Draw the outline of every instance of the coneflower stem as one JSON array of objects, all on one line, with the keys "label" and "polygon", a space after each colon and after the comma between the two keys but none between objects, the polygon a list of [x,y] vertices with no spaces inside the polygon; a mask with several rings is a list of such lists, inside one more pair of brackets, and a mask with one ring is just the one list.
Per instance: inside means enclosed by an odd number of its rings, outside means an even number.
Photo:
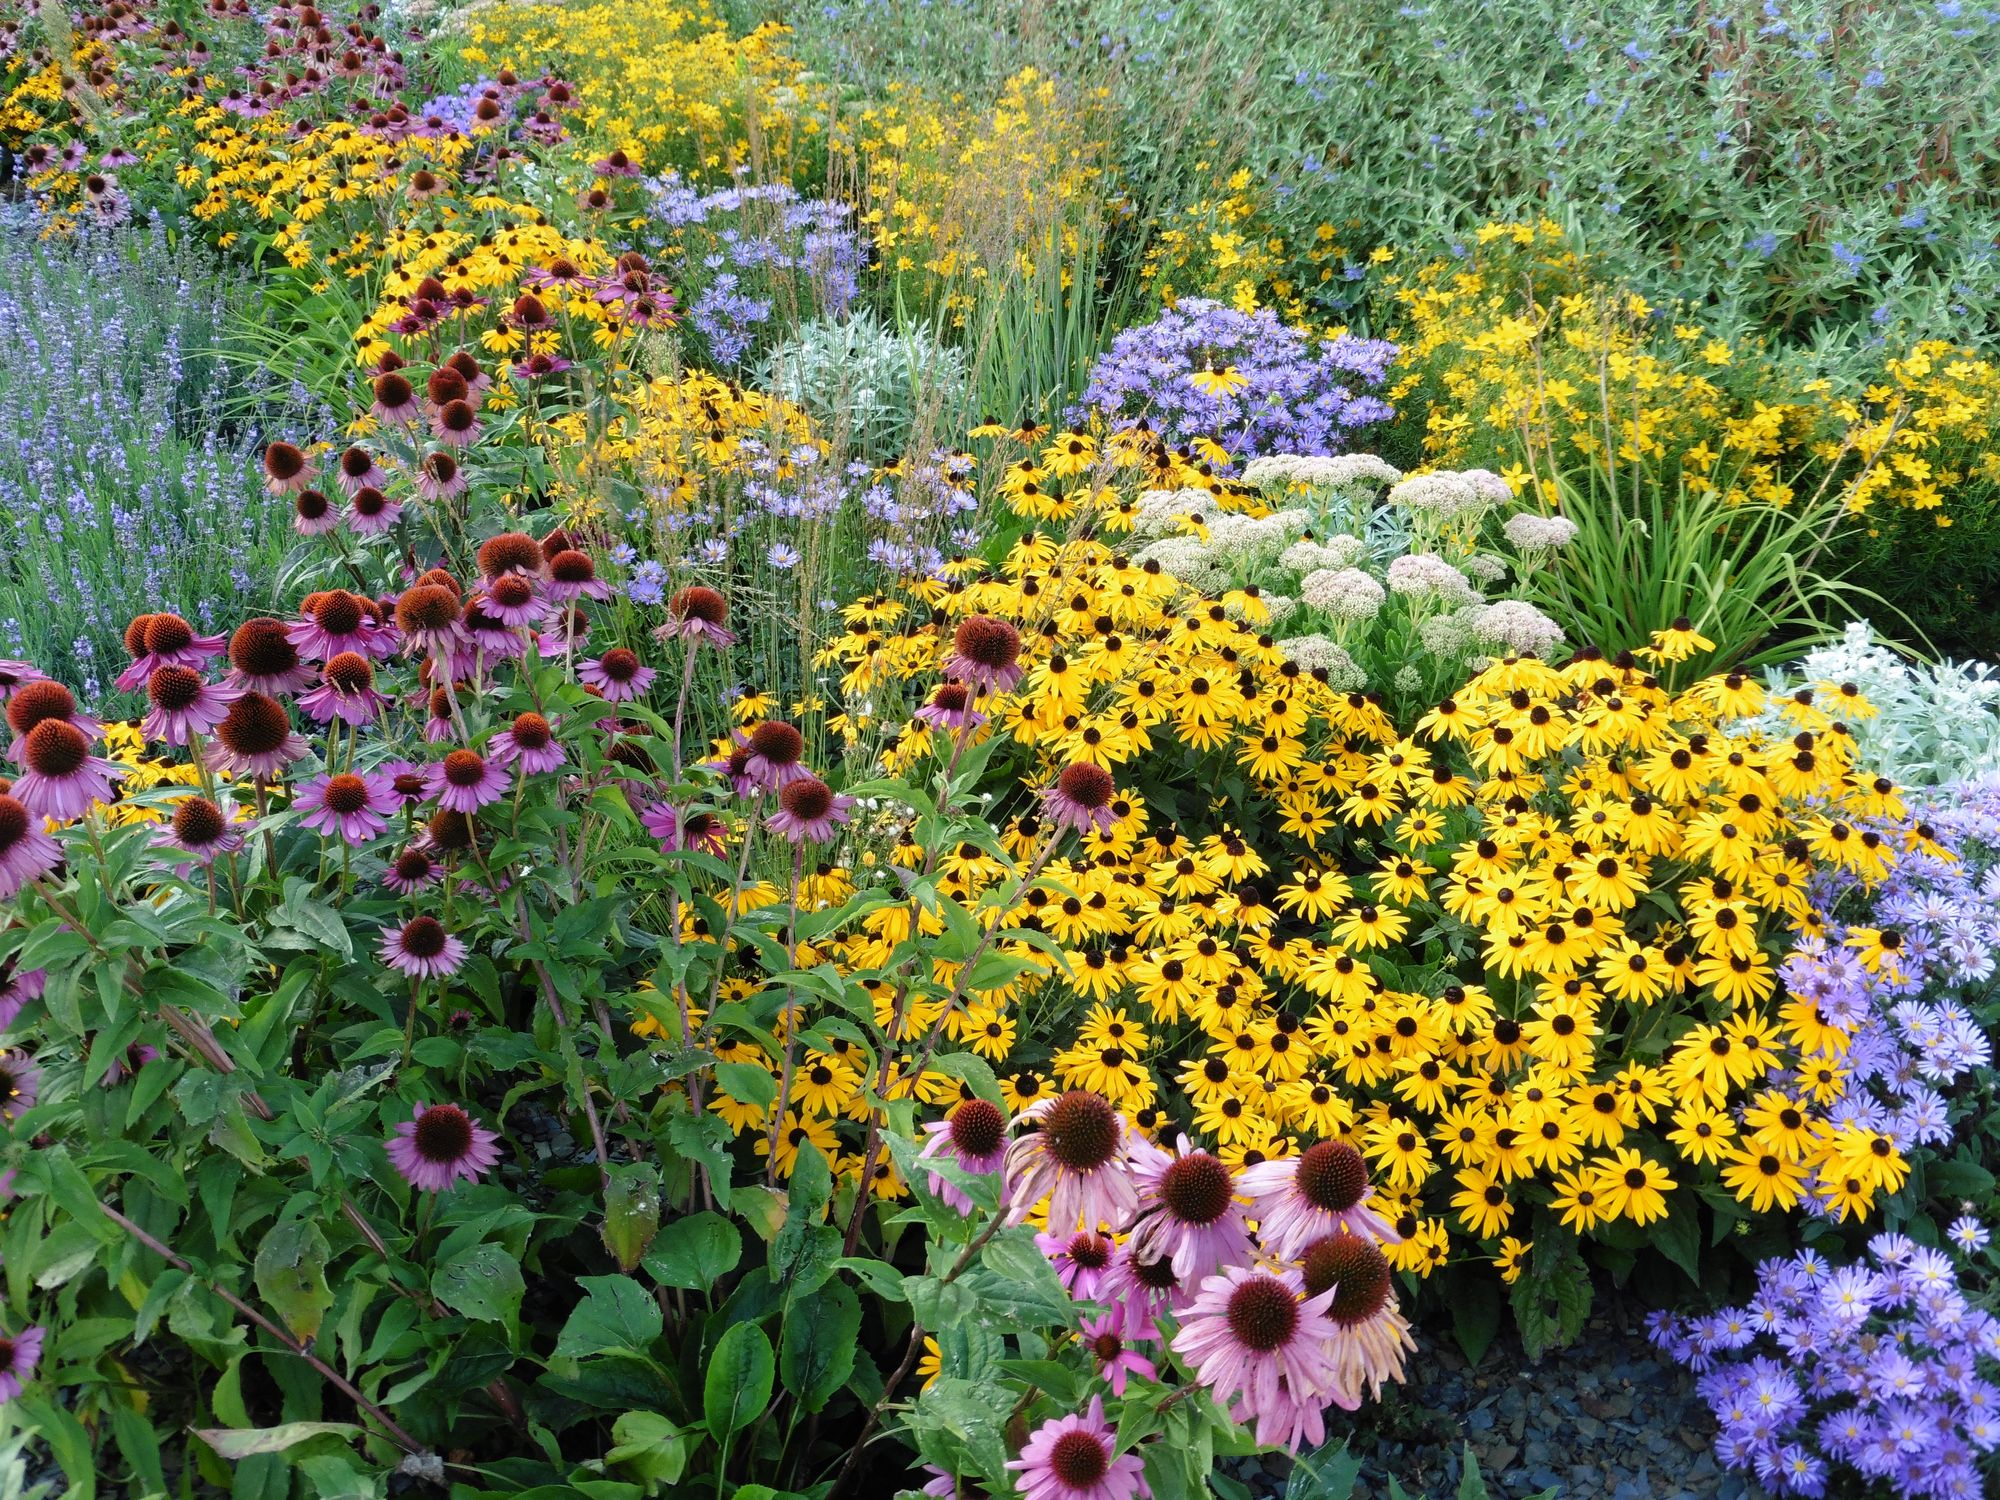
[{"label": "coneflower stem", "polygon": [[[784,1009],[785,1042],[778,1091],[768,1138],[767,1184],[775,1186],[777,1174],[777,1144],[793,1078],[796,1050],[797,991],[795,986],[788,984]],[[788,962],[791,969],[797,969],[797,921],[799,890],[803,872],[805,843],[802,837],[796,846],[790,888],[786,943]],[[865,1170],[862,1191],[866,1192]]]}]

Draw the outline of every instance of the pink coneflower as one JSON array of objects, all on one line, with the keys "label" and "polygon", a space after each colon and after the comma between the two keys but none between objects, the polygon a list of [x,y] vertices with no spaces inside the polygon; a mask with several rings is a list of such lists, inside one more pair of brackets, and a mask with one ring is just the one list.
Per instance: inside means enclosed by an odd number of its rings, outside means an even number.
[{"label": "pink coneflower", "polygon": [[176,851],[203,865],[211,864],[220,855],[240,849],[244,841],[242,832],[233,825],[228,813],[214,801],[196,795],[178,804],[167,826],[154,836],[154,846]]},{"label": "pink coneflower", "polygon": [[385,1146],[392,1165],[415,1189],[442,1193],[460,1178],[473,1182],[499,1162],[498,1135],[478,1124],[456,1104],[418,1105],[415,1118],[397,1126]]},{"label": "pink coneflower", "polygon": [[516,380],[526,383],[548,378],[561,373],[572,367],[571,362],[557,355],[543,352],[534,352],[513,364],[510,372]]},{"label": "pink coneflower", "polygon": [[1361,1235],[1339,1232],[1306,1247],[1300,1271],[1308,1297],[1332,1292],[1326,1315],[1335,1330],[1327,1349],[1335,1368],[1331,1398],[1345,1410],[1356,1410],[1364,1395],[1377,1400],[1385,1380],[1404,1380],[1404,1356],[1415,1348],[1408,1326],[1395,1301],[1389,1263],[1377,1244]]},{"label": "pink coneflower", "polygon": [[579,682],[594,688],[607,704],[634,700],[646,694],[657,675],[655,669],[643,665],[636,654],[626,647],[613,647],[597,659],[584,661],[578,669]]},{"label": "pink coneflower", "polygon": [[60,847],[44,828],[41,819],[18,797],[10,793],[0,793],[0,900],[11,900],[25,884],[53,870],[62,860]]},{"label": "pink coneflower", "polygon": [[350,500],[366,489],[382,490],[388,485],[388,476],[368,450],[355,444],[343,451],[338,462],[338,481],[343,492]]},{"label": "pink coneflower", "polygon": [[350,845],[361,845],[380,835],[387,828],[387,817],[397,806],[384,777],[349,772],[315,777],[297,789],[293,804],[302,811],[302,825],[324,835],[337,835]]},{"label": "pink coneflower", "polygon": [[112,1064],[101,1081],[101,1086],[108,1089],[116,1086],[135,1075],[147,1064],[160,1058],[162,1054],[156,1047],[140,1042],[134,1042],[127,1045],[122,1053]]},{"label": "pink coneflower", "polygon": [[1108,831],[1117,820],[1109,808],[1116,790],[1110,771],[1091,762],[1079,761],[1064,767],[1053,785],[1042,790],[1045,812],[1057,828],[1073,828],[1080,832]]},{"label": "pink coneflower", "polygon": [[444,449],[430,452],[421,462],[414,479],[414,486],[420,496],[432,502],[444,502],[454,499],[465,491],[468,482],[462,466],[454,455]]},{"label": "pink coneflower", "polygon": [[307,488],[311,481],[311,465],[305,453],[294,444],[280,440],[272,443],[267,447],[263,461],[267,489],[274,495],[295,495]]},{"label": "pink coneflower", "polygon": [[973,708],[972,688],[957,682],[946,682],[937,687],[926,704],[916,711],[915,717],[936,729],[958,731],[968,726],[977,727],[987,722],[987,716]]},{"label": "pink coneflower", "polygon": [[1129,1377],[1135,1374],[1149,1380],[1158,1380],[1158,1371],[1153,1361],[1140,1354],[1124,1336],[1120,1315],[1113,1311],[1086,1322],[1082,1330],[1082,1342],[1089,1350],[1100,1377],[1106,1379],[1116,1396],[1123,1397]]},{"label": "pink coneflower", "polygon": [[38,1325],[27,1325],[14,1335],[0,1334],[0,1402],[11,1401],[19,1396],[27,1383],[32,1379],[42,1354],[45,1330]]},{"label": "pink coneflower", "polygon": [[559,603],[569,603],[581,597],[601,601],[611,598],[611,587],[597,576],[594,561],[585,552],[572,548],[557,552],[549,561],[550,579],[548,596]]},{"label": "pink coneflower", "polygon": [[483,577],[492,580],[511,572],[540,579],[546,572],[547,557],[540,543],[532,536],[519,531],[499,534],[482,543],[477,552],[477,564]]},{"label": "pink coneflower", "polygon": [[432,424],[433,433],[439,442],[449,447],[463,448],[476,441],[480,434],[480,424],[473,408],[468,401],[461,399],[448,402],[438,410]]},{"label": "pink coneflower", "polygon": [[452,750],[429,770],[431,789],[442,808],[463,814],[476,813],[480,808],[506,797],[508,780],[502,768],[471,749],[460,748]]},{"label": "pink coneflower", "polygon": [[284,706],[264,693],[252,690],[244,693],[231,707],[214,732],[220,748],[213,761],[218,769],[229,774],[267,781],[276,780],[285,767],[303,758],[308,752],[307,741],[293,730]]},{"label": "pink coneflower", "polygon": [[455,678],[471,678],[482,660],[492,662],[526,657],[527,645],[521,632],[488,612],[486,598],[476,596],[467,602],[464,615],[467,643],[452,658],[451,665]]},{"label": "pink coneflower", "polygon": [[[1006,1119],[999,1107],[986,1100],[974,1098],[962,1101],[946,1119],[925,1124],[924,1131],[928,1137],[919,1156],[920,1160],[950,1159],[961,1170],[972,1175],[990,1175],[999,1172],[1006,1142]],[[972,1213],[974,1202],[945,1177],[933,1172],[927,1174],[927,1184],[932,1194],[962,1213]]]},{"label": "pink coneflower", "polygon": [[1099,1299],[1118,1317],[1120,1329],[1128,1339],[1154,1340],[1160,1338],[1160,1322],[1184,1296],[1184,1286],[1168,1259],[1142,1260],[1133,1257],[1129,1244],[1118,1246],[1103,1282]]},{"label": "pink coneflower", "polygon": [[426,382],[426,398],[434,413],[454,401],[465,401],[471,405],[470,388],[464,377],[453,367],[445,364],[433,372]]},{"label": "pink coneflower", "polygon": [[[461,350],[452,355],[445,361],[445,365],[457,372],[466,383],[470,394],[469,398],[477,405],[481,395],[492,387],[492,376],[485,372],[471,351]],[[478,299],[478,305],[485,306],[485,299]]]},{"label": "pink coneflower", "polygon": [[512,629],[539,627],[548,614],[548,605],[539,597],[535,584],[529,577],[510,572],[495,578],[474,601],[485,614]]},{"label": "pink coneflower", "polygon": [[1366,1164],[1359,1151],[1345,1142],[1323,1141],[1311,1145],[1297,1156],[1268,1161],[1245,1168],[1239,1179],[1240,1189],[1253,1200],[1251,1215],[1258,1223],[1260,1241],[1267,1252],[1279,1260],[1296,1260],[1310,1243],[1341,1231],[1394,1243],[1400,1238],[1391,1224],[1368,1206],[1372,1193]]},{"label": "pink coneflower", "polygon": [[776,790],[791,782],[809,778],[812,774],[803,763],[805,745],[803,737],[795,727],[778,720],[766,720],[749,732],[745,745],[748,752],[746,771],[768,790]]},{"label": "pink coneflower", "polygon": [[[46,971],[41,969],[19,971],[16,957],[11,955],[0,961],[0,1032],[10,1028],[28,1003],[41,997],[46,988]],[[11,1173],[7,1173],[6,1180],[0,1180],[0,1202],[5,1202],[7,1182],[11,1181]],[[0,822],[4,822],[8,814],[0,809]],[[0,862],[4,862],[4,855],[0,855]]]},{"label": "pink coneflower", "polygon": [[705,586],[691,586],[677,591],[669,600],[670,620],[656,629],[656,635],[663,640],[681,638],[722,646],[733,643],[737,637],[725,627],[729,612],[727,601],[721,593]]},{"label": "pink coneflower", "polygon": [[395,609],[396,626],[402,635],[405,649],[448,658],[466,642],[468,635],[462,622],[464,609],[460,595],[440,583],[428,583],[421,580],[398,597]]},{"label": "pink coneflower", "polygon": [[772,831],[797,843],[826,841],[832,837],[836,826],[847,822],[854,798],[835,794],[827,784],[811,776],[785,783],[779,790],[777,811],[770,816],[766,824]]},{"label": "pink coneflower", "polygon": [[142,615],[127,630],[126,643],[134,658],[114,681],[121,691],[134,691],[161,667],[174,666],[201,669],[224,653],[226,643],[223,635],[202,636],[182,617],[169,613]]},{"label": "pink coneflower", "polygon": [[961,622],[954,633],[953,650],[944,658],[944,671],[989,693],[1010,691],[1021,679],[1023,671],[1018,662],[1021,642],[1017,629],[1006,621],[983,615],[973,615]]},{"label": "pink coneflower", "polygon": [[402,926],[385,930],[378,952],[383,962],[412,978],[423,979],[445,978],[456,972],[466,956],[463,940],[449,934],[438,920],[428,915],[419,915]]},{"label": "pink coneflower", "polygon": [[0,659],[0,705],[5,705],[19,688],[33,682],[44,680],[44,675],[30,663],[9,659]]},{"label": "pink coneflower", "polygon": [[1132,1255],[1147,1261],[1168,1257],[1178,1278],[1191,1284],[1228,1264],[1251,1259],[1251,1240],[1236,1194],[1236,1181],[1228,1165],[1209,1152],[1192,1147],[1184,1134],[1173,1156],[1157,1151],[1135,1152],[1134,1169],[1142,1207],[1129,1241]]},{"label": "pink coneflower", "polygon": [[393,700],[376,689],[374,667],[363,655],[353,651],[342,651],[328,660],[322,670],[320,686],[298,696],[298,706],[319,723],[329,723],[336,719],[353,726],[371,723],[382,716]]},{"label": "pink coneflower", "polygon": [[565,763],[565,754],[557,742],[550,721],[538,713],[525,712],[517,716],[510,727],[493,735],[489,742],[490,759],[497,766],[510,766],[517,761],[527,774],[542,774],[556,769]]},{"label": "pink coneflower", "polygon": [[719,856],[725,849],[725,830],[721,818],[713,812],[697,810],[682,813],[667,803],[655,803],[642,814],[642,827],[659,841],[664,851],[691,850]]},{"label": "pink coneflower", "polygon": [[69,721],[51,718],[38,723],[16,746],[24,771],[14,782],[10,795],[33,814],[62,821],[80,817],[96,802],[111,801],[113,784],[124,774],[122,767],[91,753],[91,739]]},{"label": "pink coneflower", "polygon": [[10,1048],[0,1052],[0,1121],[10,1125],[38,1103],[41,1072],[29,1055],[21,1050]]},{"label": "pink coneflower", "polygon": [[416,391],[408,378],[399,371],[391,370],[378,375],[373,382],[373,401],[370,412],[379,421],[387,425],[402,425],[415,421],[421,410]]},{"label": "pink coneflower", "polygon": [[33,730],[45,721],[55,720],[69,724],[91,740],[101,736],[104,727],[98,719],[80,712],[73,694],[65,686],[52,680],[43,679],[24,684],[13,693],[6,706],[7,721],[16,736],[10,753],[17,762],[24,757],[26,739]]},{"label": "pink coneflower", "polygon": [[388,782],[390,792],[400,807],[407,809],[427,799],[430,794],[429,767],[423,764],[406,760],[395,760],[376,767],[376,773]]},{"label": "pink coneflower", "polygon": [[1049,1260],[1063,1286],[1074,1300],[1088,1302],[1101,1301],[1105,1278],[1117,1248],[1111,1239],[1090,1227],[1067,1233],[1037,1233],[1035,1242]]},{"label": "pink coneflower", "polygon": [[1325,1314],[1333,1292],[1302,1299],[1303,1282],[1294,1268],[1277,1273],[1248,1266],[1234,1266],[1206,1279],[1185,1312],[1171,1347],[1194,1367],[1198,1379],[1227,1405],[1234,1420],[1255,1424],[1258,1443],[1294,1445],[1324,1440],[1322,1409],[1333,1387],[1336,1372],[1325,1347],[1336,1332]]},{"label": "pink coneflower", "polygon": [[389,498],[381,489],[370,487],[358,491],[349,502],[350,525],[357,535],[369,536],[382,534],[392,529],[401,518],[402,506],[400,502]]},{"label": "pink coneflower", "polygon": [[340,525],[341,511],[321,491],[308,489],[295,496],[293,525],[301,536],[314,537],[331,533]]},{"label": "pink coneflower", "polygon": [[435,883],[443,869],[436,859],[425,849],[413,846],[400,852],[390,864],[383,876],[383,884],[400,895],[410,895]]},{"label": "pink coneflower", "polygon": [[151,673],[146,683],[149,708],[140,728],[147,739],[182,747],[195,737],[212,731],[225,717],[230,706],[247,691],[241,687],[208,683],[196,668],[184,666],[162,666]]},{"label": "pink coneflower", "polygon": [[306,658],[323,662],[345,651],[379,659],[389,655],[395,650],[394,632],[376,622],[374,601],[340,588],[311,594],[302,603],[301,617],[287,627],[287,637]]},{"label": "pink coneflower", "polygon": [[284,622],[264,616],[243,621],[229,638],[228,653],[230,664],[229,682],[244,689],[271,696],[295,693],[312,680],[313,670],[300,655]]},{"label": "pink coneflower", "polygon": [[633,178],[641,175],[641,168],[623,149],[614,149],[606,156],[592,162],[591,169],[594,175],[604,178],[618,177]]},{"label": "pink coneflower", "polygon": [[720,773],[728,780],[733,794],[742,799],[760,794],[763,789],[762,781],[749,770],[750,751],[740,731],[735,736],[737,743],[729,752],[702,762],[704,766]]},{"label": "pink coneflower", "polygon": [[1106,1420],[1101,1397],[1093,1397],[1087,1411],[1051,1420],[1036,1430],[1022,1449],[1020,1457],[1005,1464],[1007,1469],[1018,1473],[1023,1500],[1131,1500],[1151,1493],[1143,1478],[1143,1462],[1137,1454],[1118,1455],[1115,1430]]},{"label": "pink coneflower", "polygon": [[1101,1093],[1075,1088],[1057,1097],[1036,1102],[1016,1118],[1015,1127],[1023,1130],[1006,1148],[1004,1167],[1009,1223],[1023,1223],[1042,1197],[1050,1198],[1048,1223],[1052,1232],[1063,1233],[1104,1223],[1120,1229],[1130,1221],[1138,1206],[1137,1191],[1129,1170],[1132,1141],[1130,1125]]}]

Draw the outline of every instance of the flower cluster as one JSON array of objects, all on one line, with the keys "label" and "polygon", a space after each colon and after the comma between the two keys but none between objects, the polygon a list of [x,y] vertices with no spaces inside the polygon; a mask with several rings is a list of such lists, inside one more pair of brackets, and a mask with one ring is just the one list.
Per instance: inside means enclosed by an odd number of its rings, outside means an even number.
[{"label": "flower cluster", "polygon": [[[1950,1256],[1895,1233],[1871,1238],[1866,1261],[1837,1267],[1816,1249],[1761,1264],[1757,1296],[1747,1304],[1693,1317],[1654,1316],[1650,1336],[1678,1360],[1701,1373],[1699,1389],[1721,1423],[1715,1450],[1725,1466],[1749,1473],[1778,1495],[1827,1495],[1842,1466],[1909,1497],[1976,1497],[1986,1493],[1981,1466],[2000,1441],[1995,1374],[2000,1355],[2000,1322],[1972,1303]],[[1985,1247],[1989,1231],[1975,1219],[1953,1226],[1953,1236],[1967,1252]]]}]

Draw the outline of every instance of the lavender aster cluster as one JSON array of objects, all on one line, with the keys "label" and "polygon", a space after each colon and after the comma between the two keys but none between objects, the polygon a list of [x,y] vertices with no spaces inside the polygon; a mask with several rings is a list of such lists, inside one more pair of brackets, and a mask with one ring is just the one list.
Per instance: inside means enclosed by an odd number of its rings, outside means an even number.
[{"label": "lavender aster cluster", "polygon": [[829,199],[805,199],[787,184],[742,186],[704,192],[671,171],[648,183],[654,222],[666,231],[659,252],[677,284],[689,290],[689,319],[718,365],[737,368],[747,362],[780,309],[793,318],[845,315],[857,301],[867,247],[853,227],[851,207]]},{"label": "lavender aster cluster", "polygon": [[[1323,456],[1347,452],[1357,431],[1394,415],[1389,403],[1369,390],[1382,384],[1397,347],[1386,341],[1344,337],[1313,342],[1268,310],[1245,314],[1209,299],[1185,299],[1150,323],[1123,331],[1094,366],[1081,406],[1118,426],[1142,420],[1175,442],[1212,437],[1238,461],[1276,454]],[[1207,389],[1196,378],[1208,372],[1232,372],[1244,383],[1234,390]]]},{"label": "lavender aster cluster", "polygon": [[[1747,1304],[1696,1317],[1654,1314],[1648,1331],[1655,1344],[1701,1375],[1697,1387],[1720,1423],[1715,1450],[1725,1466],[1749,1473],[1776,1495],[1823,1496],[1841,1467],[1910,1497],[1976,1497],[1985,1494],[1980,1459],[2000,1444],[2000,1388],[1992,1380],[2000,1349],[2000,1322],[1971,1302],[1949,1255],[1887,1232],[1869,1240],[1867,1261],[1838,1268],[1816,1249],[1765,1261],[1759,1268],[1757,1293]],[[1952,1230],[1961,1244],[1984,1241],[1984,1226],[1969,1222]]]}]

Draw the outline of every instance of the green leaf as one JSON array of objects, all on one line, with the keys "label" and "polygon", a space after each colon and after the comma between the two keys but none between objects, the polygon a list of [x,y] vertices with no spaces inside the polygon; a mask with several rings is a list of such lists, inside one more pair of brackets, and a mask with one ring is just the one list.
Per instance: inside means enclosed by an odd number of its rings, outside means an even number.
[{"label": "green leaf", "polygon": [[1454,1335],[1468,1363],[1476,1367],[1496,1336],[1500,1324],[1502,1299],[1487,1276],[1471,1275],[1460,1278],[1453,1286],[1449,1300]]},{"label": "green leaf", "polygon": [[1482,1475],[1476,1458],[1468,1443],[1462,1445],[1462,1459],[1463,1467],[1461,1480],[1456,1492],[1455,1500],[1490,1500],[1490,1494]]},{"label": "green leaf", "polygon": [[956,1079],[968,1085],[978,1097],[1000,1106],[1002,1100],[997,1081],[990,1065],[975,1053],[966,1052],[940,1055],[933,1058],[930,1067],[934,1071]]},{"label": "green leaf", "polygon": [[613,1167],[606,1193],[606,1217],[602,1233],[605,1244],[622,1270],[629,1272],[640,1264],[659,1229],[660,1205],[658,1172],[649,1164],[631,1163]]},{"label": "green leaf", "polygon": [[226,1429],[197,1429],[194,1434],[226,1460],[235,1461],[261,1454],[275,1454],[317,1437],[334,1436],[346,1439],[361,1435],[365,1430],[353,1424],[333,1422],[296,1422],[268,1428]]},{"label": "green leaf", "polygon": [[1344,1440],[1339,1449],[1331,1452],[1323,1450],[1297,1457],[1285,1494],[1285,1500],[1349,1500],[1363,1465],[1360,1458],[1350,1453]]},{"label": "green leaf", "polygon": [[638,1282],[624,1275],[581,1277],[577,1283],[586,1289],[586,1298],[573,1310],[559,1335],[554,1353],[560,1357],[582,1358],[609,1352],[646,1352],[663,1331],[663,1316],[657,1303]]},{"label": "green leaf", "polygon": [[773,1390],[775,1362],[771,1345],[762,1328],[753,1323],[736,1323],[725,1332],[710,1357],[704,1383],[704,1419],[710,1433],[719,1443],[766,1411]]},{"label": "green leaf", "polygon": [[432,1279],[432,1294],[449,1308],[471,1319],[512,1324],[516,1320],[526,1287],[518,1260],[499,1244],[480,1244],[463,1251],[441,1264]]},{"label": "green leaf", "polygon": [[1664,1221],[1657,1222],[1651,1229],[1651,1244],[1685,1272],[1692,1282],[1700,1286],[1701,1230],[1698,1213],[1686,1200],[1686,1195],[1676,1194],[1673,1200],[1674,1206]]},{"label": "green leaf", "polygon": [[854,1368],[862,1310],[855,1292],[837,1279],[826,1283],[812,1298],[794,1303],[787,1311],[782,1328],[779,1369],[785,1388],[798,1397],[801,1409],[817,1413],[842,1386]]},{"label": "green leaf", "polygon": [[1995,1186],[1995,1175],[1977,1162],[1961,1160],[1930,1162],[1925,1169],[1927,1185],[1935,1196],[1961,1198],[1981,1198],[1992,1192]]},{"label": "green leaf", "polygon": [[681,1479],[695,1441],[665,1417],[653,1412],[631,1410],[617,1418],[612,1427],[613,1448],[605,1454],[605,1461],[650,1484],[674,1485]]},{"label": "green leaf", "polygon": [[729,1220],[716,1213],[702,1213],[674,1220],[663,1226],[643,1261],[644,1268],[660,1285],[687,1290],[708,1291],[740,1262],[742,1251],[741,1231]]},{"label": "green leaf", "polygon": [[308,1221],[292,1220],[275,1225],[262,1239],[253,1267],[254,1280],[261,1297],[276,1310],[287,1328],[300,1340],[311,1342],[334,1298],[324,1275],[331,1251],[318,1226]]},{"label": "green leaf", "polygon": [[715,1069],[717,1080],[727,1094],[738,1101],[767,1110],[773,1106],[777,1097],[777,1081],[768,1070],[750,1063],[718,1063]]}]

